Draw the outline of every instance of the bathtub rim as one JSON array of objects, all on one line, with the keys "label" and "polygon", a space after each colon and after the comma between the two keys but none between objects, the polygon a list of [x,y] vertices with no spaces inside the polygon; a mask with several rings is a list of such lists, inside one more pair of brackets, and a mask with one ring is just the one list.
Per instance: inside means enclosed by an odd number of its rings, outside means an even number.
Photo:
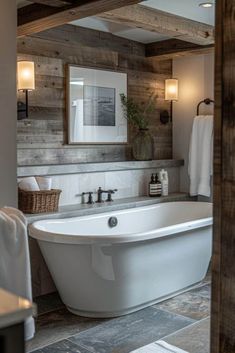
[{"label": "bathtub rim", "polygon": [[[169,226],[138,233],[132,233],[117,235],[89,235],[67,234],[48,232],[37,228],[37,224],[44,222],[51,222],[61,220],[72,219],[76,218],[77,219],[89,217],[93,217],[93,215],[81,216],[64,218],[36,221],[29,225],[29,235],[33,238],[39,241],[43,241],[51,243],[66,244],[81,244],[85,245],[98,244],[116,244],[137,242],[158,239],[172,235],[189,231],[200,228],[212,226],[213,222],[213,218],[212,216],[176,224]],[[199,204],[205,204],[212,207],[214,205],[209,202],[183,201],[175,202],[168,202],[156,205],[144,206],[128,209],[127,210],[151,209],[157,206],[165,205],[175,203]],[[109,212],[101,212],[97,214],[94,214],[94,216],[102,215],[104,216],[115,212],[114,210]],[[122,213],[126,210],[120,210],[116,213]]]}]

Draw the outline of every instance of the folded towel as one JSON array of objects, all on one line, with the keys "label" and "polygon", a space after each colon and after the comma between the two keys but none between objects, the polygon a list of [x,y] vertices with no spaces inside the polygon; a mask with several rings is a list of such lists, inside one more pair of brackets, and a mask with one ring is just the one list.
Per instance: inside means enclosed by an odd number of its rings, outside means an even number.
[{"label": "folded towel", "polygon": [[36,179],[38,186],[40,190],[51,190],[52,186],[52,179],[49,177],[43,177],[37,176]]},{"label": "folded towel", "polygon": [[211,193],[210,181],[212,173],[213,165],[213,116],[198,116],[194,118],[190,144],[189,155],[189,162],[188,171],[190,179],[190,195],[192,196],[201,195],[209,197]]},{"label": "folded towel", "polygon": [[160,340],[155,342],[140,348],[133,351],[130,353],[187,353],[187,352],[179,348],[169,344],[164,341]]},{"label": "folded towel", "polygon": [[25,191],[40,191],[40,189],[36,180],[35,177],[27,177],[25,178],[24,178],[20,181],[18,185],[20,189],[21,189]]},{"label": "folded towel", "polygon": [[[0,208],[0,287],[1,287],[17,295],[25,298],[31,301],[32,299],[31,274],[27,228],[27,222],[23,214],[19,210],[8,207]],[[34,319],[30,316],[25,323],[25,339],[30,339],[34,336],[35,330]]]},{"label": "folded towel", "polygon": [[18,184],[19,188],[25,191],[36,191],[47,190],[51,190],[52,184],[52,179],[49,177],[43,177],[37,176],[39,177],[27,177],[22,179]]}]

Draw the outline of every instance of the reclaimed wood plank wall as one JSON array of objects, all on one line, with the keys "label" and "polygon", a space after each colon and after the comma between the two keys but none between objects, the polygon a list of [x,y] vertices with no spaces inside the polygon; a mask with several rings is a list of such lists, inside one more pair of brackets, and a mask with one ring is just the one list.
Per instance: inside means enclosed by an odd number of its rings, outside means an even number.
[{"label": "reclaimed wood plank wall", "polygon": [[[128,73],[128,95],[143,105],[154,91],[157,96],[154,112],[150,115],[150,127],[155,143],[155,159],[165,159],[172,158],[172,123],[165,125],[160,124],[159,115],[161,110],[166,109],[170,111],[169,103],[164,101],[164,80],[172,76],[172,61],[145,57],[145,45],[115,36],[111,34],[69,25],[65,25],[60,27],[36,34],[34,36],[18,39],[18,60],[26,59],[33,60],[36,65],[36,90],[29,93],[29,99],[30,113],[28,121],[18,121],[18,165],[32,165],[66,163],[117,161],[131,159],[131,144],[135,131],[130,131],[130,145],[71,146],[67,145],[67,127],[65,107],[65,89],[66,85],[65,72],[66,64],[75,64],[88,67],[107,69]],[[19,99],[23,98],[19,93]]]}]

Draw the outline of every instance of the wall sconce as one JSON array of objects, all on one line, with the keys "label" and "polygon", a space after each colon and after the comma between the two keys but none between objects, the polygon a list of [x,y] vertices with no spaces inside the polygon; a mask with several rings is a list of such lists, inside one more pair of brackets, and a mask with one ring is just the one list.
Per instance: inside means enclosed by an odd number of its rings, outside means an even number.
[{"label": "wall sconce", "polygon": [[166,124],[170,121],[172,121],[172,111],[173,103],[174,101],[178,101],[178,79],[166,79],[165,82],[165,99],[166,101],[170,101],[170,116],[169,113],[167,110],[162,111],[160,114],[160,120],[162,124]]},{"label": "wall sconce", "polygon": [[23,91],[25,94],[25,103],[19,101],[17,104],[18,120],[28,118],[28,92],[35,89],[35,69],[34,62],[28,61],[18,61],[17,66],[17,71],[18,89],[19,91]]}]

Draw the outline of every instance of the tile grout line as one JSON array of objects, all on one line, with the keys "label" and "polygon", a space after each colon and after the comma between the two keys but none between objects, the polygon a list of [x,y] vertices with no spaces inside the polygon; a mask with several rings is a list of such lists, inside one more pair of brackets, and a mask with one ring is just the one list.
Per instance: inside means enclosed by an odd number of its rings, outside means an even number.
[{"label": "tile grout line", "polygon": [[[96,325],[85,329],[73,335],[69,335],[63,338],[64,339],[59,339],[52,342],[51,343],[40,346],[35,349],[27,351],[26,349],[26,353],[32,353],[37,351],[37,350],[45,348],[50,346],[56,343],[60,342],[64,340],[68,340],[73,343],[75,343],[70,340],[70,338],[71,338],[79,334],[90,330],[91,329],[92,329],[103,324],[104,323],[100,323]],[[93,353],[92,351],[91,353]]]},{"label": "tile grout line", "polygon": [[[162,308],[158,308],[154,306],[152,307],[155,309],[160,310],[168,313],[174,315],[181,317],[185,319],[193,320],[194,322],[198,322],[204,319],[205,319],[205,317],[203,317],[198,319],[193,318],[189,316],[187,316],[171,311],[169,310],[171,309]],[[207,319],[208,316],[206,316]],[[200,297],[203,298],[205,297]],[[208,299],[207,297],[206,299]]]},{"label": "tile grout line", "polygon": [[192,322],[192,323],[200,321],[202,319],[198,320],[194,319],[191,317],[182,315],[182,314],[175,313],[166,309],[157,308],[154,306],[153,305],[154,309],[155,309],[165,312],[174,316],[182,317],[182,319],[184,319],[191,320]]},{"label": "tile grout line", "polygon": [[[32,351],[25,352],[28,353],[32,353],[37,352],[37,351],[45,348],[50,347],[50,346],[55,344],[58,343],[65,341],[69,341],[69,342],[74,344],[75,345],[79,347],[79,345],[74,342],[70,341],[68,338],[64,338],[64,339],[56,341],[48,345],[47,345],[40,347],[37,348]],[[87,350],[87,352],[91,353],[95,353],[96,352],[91,352],[91,351],[84,347],[80,346],[81,347]]]},{"label": "tile grout line", "polygon": [[154,309],[165,312],[169,314],[173,314],[171,315],[176,316],[189,320],[190,320],[193,322],[188,325],[192,325],[190,324],[201,321],[202,319],[197,320],[187,316],[181,315],[183,314],[175,313],[166,309],[158,308],[157,309],[154,305],[153,307]]},{"label": "tile grout line", "polygon": [[208,320],[209,317],[210,319],[210,315],[208,316],[207,317],[195,322],[194,322],[191,324],[172,333],[172,334],[167,335],[161,338],[161,340],[166,339],[166,338],[171,336],[175,334],[177,334],[186,329],[190,327],[192,327],[206,320]]},{"label": "tile grout line", "polygon": [[79,347],[83,348],[83,349],[87,350],[87,352],[91,353],[95,353],[95,351],[93,350],[88,349],[88,348],[81,344],[79,344],[70,340],[71,339],[67,339],[68,341],[78,346]]}]

